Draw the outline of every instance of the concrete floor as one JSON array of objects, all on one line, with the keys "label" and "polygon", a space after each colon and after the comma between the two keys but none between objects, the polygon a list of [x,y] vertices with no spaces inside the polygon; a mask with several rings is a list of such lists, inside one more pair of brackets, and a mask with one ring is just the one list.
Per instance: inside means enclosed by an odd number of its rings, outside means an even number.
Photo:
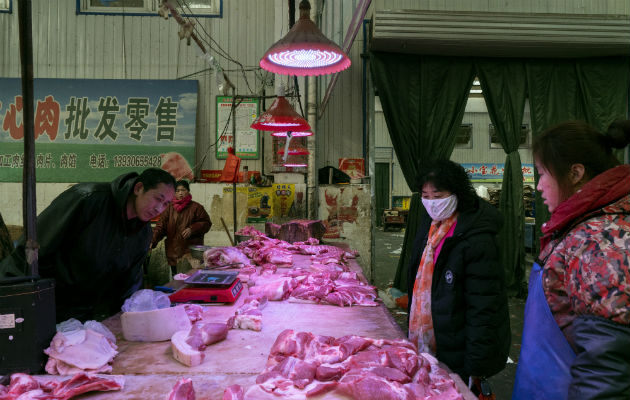
[{"label": "concrete floor", "polygon": [[[510,400],[520,348],[525,299],[509,298],[510,321],[512,333],[512,343],[508,362],[504,370],[490,378],[490,383],[497,400]],[[397,232],[385,232],[381,229],[377,229],[374,237],[376,250],[373,255],[374,263],[374,284],[383,291],[387,289],[393,281],[398,263],[404,237],[404,230]],[[405,332],[407,328],[407,315],[405,311],[395,308],[390,308],[391,314]],[[526,260],[531,270],[531,256],[527,255]]]}]

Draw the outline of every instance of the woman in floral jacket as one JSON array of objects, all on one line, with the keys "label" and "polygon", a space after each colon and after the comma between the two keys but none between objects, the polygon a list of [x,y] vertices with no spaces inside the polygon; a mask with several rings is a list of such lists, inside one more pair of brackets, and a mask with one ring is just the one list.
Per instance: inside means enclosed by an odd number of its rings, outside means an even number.
[{"label": "woman in floral jacket", "polygon": [[526,305],[522,347],[512,399],[630,399],[630,165],[620,165],[612,152],[612,148],[625,148],[630,142],[630,120],[612,124],[605,136],[583,122],[567,122],[548,129],[533,144],[533,157],[540,178],[537,187],[551,213],[551,219],[542,226],[541,252],[531,274],[529,295]]}]

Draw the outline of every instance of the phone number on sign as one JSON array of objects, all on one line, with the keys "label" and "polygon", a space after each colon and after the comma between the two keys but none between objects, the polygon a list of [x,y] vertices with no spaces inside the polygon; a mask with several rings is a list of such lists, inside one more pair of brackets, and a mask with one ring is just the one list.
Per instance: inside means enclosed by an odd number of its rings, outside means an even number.
[{"label": "phone number on sign", "polygon": [[114,167],[160,167],[162,163],[162,159],[160,155],[115,155],[113,158],[114,163]]}]

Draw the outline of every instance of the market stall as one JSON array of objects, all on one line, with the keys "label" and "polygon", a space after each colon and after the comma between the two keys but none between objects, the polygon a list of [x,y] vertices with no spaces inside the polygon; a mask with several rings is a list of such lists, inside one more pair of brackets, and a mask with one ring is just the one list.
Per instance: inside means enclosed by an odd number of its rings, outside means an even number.
[{"label": "market stall", "polygon": [[[205,358],[201,364],[189,367],[177,361],[173,356],[171,341],[151,342],[126,341],[122,330],[120,313],[105,320],[104,324],[115,334],[119,353],[113,360],[112,375],[124,376],[125,383],[121,391],[85,393],[81,398],[122,400],[156,398],[164,398],[180,378],[191,378],[197,399],[222,399],[224,390],[231,385],[239,385],[246,389],[256,385],[256,379],[267,366],[270,351],[283,331],[290,330],[340,338],[349,335],[363,336],[374,339],[388,339],[394,341],[406,338],[404,334],[392,318],[385,306],[379,302],[374,306],[362,306],[342,307],[324,304],[310,304],[291,298],[283,301],[269,301],[262,311],[262,331],[230,329],[226,339],[210,345],[204,350]],[[236,301],[230,304],[220,303],[203,304],[202,321],[224,323],[242,306],[249,294],[249,290],[245,284],[244,288]],[[293,254],[293,269],[309,269],[313,259],[308,255]],[[464,399],[475,399],[457,375],[450,374]],[[367,285],[356,260],[351,258],[346,265]],[[342,399],[346,398],[329,393],[315,398],[328,399]],[[182,282],[172,282],[168,285],[177,289],[182,286]]]}]

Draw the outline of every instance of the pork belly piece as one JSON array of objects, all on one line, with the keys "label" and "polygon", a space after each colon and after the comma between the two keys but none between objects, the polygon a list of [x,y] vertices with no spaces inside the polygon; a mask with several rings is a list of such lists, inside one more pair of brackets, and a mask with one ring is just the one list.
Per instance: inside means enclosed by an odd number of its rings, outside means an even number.
[{"label": "pork belly piece", "polygon": [[173,356],[176,360],[185,365],[191,367],[199,365],[204,361],[205,357],[204,353],[192,347],[186,342],[189,333],[188,329],[187,330],[179,331],[174,334],[171,339],[171,347]]},{"label": "pork belly piece", "polygon": [[182,378],[176,382],[171,391],[166,398],[168,400],[195,400],[195,393],[193,385],[192,380],[188,378]]}]

